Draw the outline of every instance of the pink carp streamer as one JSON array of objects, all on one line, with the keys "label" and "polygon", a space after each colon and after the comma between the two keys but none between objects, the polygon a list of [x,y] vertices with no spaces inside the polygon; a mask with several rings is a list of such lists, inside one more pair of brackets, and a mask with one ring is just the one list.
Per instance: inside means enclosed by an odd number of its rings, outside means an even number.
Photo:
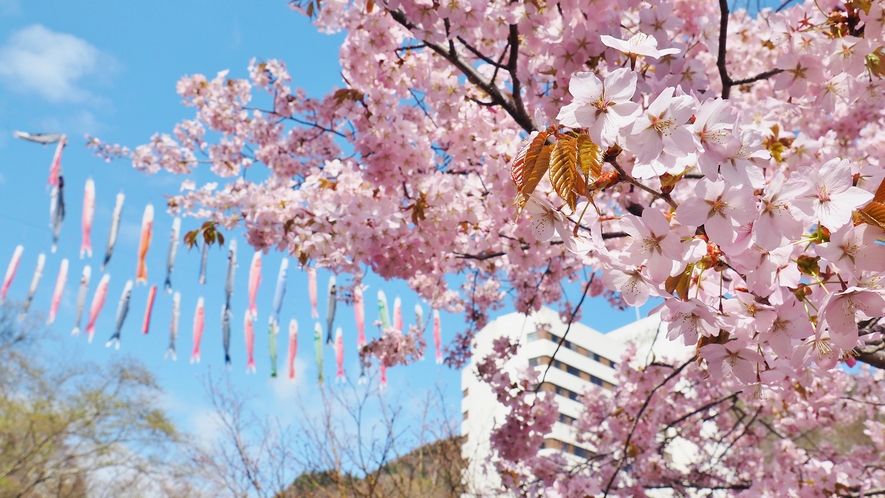
[{"label": "pink carp streamer", "polygon": [[388,386],[387,373],[387,367],[382,361],[380,364],[380,377],[379,388],[382,390],[386,390]]},{"label": "pink carp streamer", "polygon": [[393,314],[394,312],[393,321],[393,328],[397,331],[402,332],[403,328],[402,306],[400,297],[397,296],[394,301],[394,307]]},{"label": "pink carp streamer", "polygon": [[204,300],[202,296],[198,300],[193,323],[193,342],[194,344],[192,354],[190,359],[190,363],[200,363],[200,346],[205,324],[205,319]]},{"label": "pink carp streamer", "polygon": [[247,355],[247,360],[246,373],[253,372],[251,373],[256,373],[256,367],[254,359],[254,341],[255,337],[253,321],[249,315],[249,313],[244,313],[244,332]]},{"label": "pink carp streamer", "polygon": [[82,239],[80,251],[80,258],[83,259],[84,255],[92,258],[91,234],[95,210],[95,188],[93,179],[89,178],[86,182],[84,190],[84,194],[82,218]]},{"label": "pink carp streamer", "polygon": [[59,177],[61,174],[61,165],[63,148],[65,147],[67,138],[64,134],[58,142],[57,146],[50,168],[49,176],[47,184],[47,187],[57,187],[59,184]]},{"label": "pink carp streamer", "polygon": [[138,251],[138,260],[136,278],[136,285],[140,283],[147,285],[147,273],[146,258],[152,236],[152,227],[154,215],[154,209],[152,205],[148,204],[145,209],[142,221],[141,234]]},{"label": "pink carp streamer", "polygon": [[150,323],[152,310],[154,303],[155,298],[157,291],[157,286],[153,284],[150,288],[146,308],[143,322],[142,333],[144,334],[148,334]]},{"label": "pink carp streamer", "polygon": [[248,285],[249,301],[249,311],[248,313],[253,321],[257,320],[258,315],[256,301],[258,289],[261,281],[261,252],[256,250],[251,265]]},{"label": "pink carp streamer", "polygon": [[16,273],[22,257],[23,249],[23,245],[18,245],[15,249],[12,257],[9,263],[0,292],[0,305],[4,301]]},{"label": "pink carp streamer", "polygon": [[308,268],[307,273],[308,273],[309,295],[311,307],[311,316],[314,320],[319,317],[317,306],[318,295],[317,280],[316,269],[312,268]]},{"label": "pink carp streamer", "polygon": [[288,357],[288,377],[290,381],[295,381],[296,379],[295,361],[297,354],[298,345],[297,341],[298,335],[298,325],[296,319],[290,319],[289,330]]},{"label": "pink carp streamer", "polygon": [[63,294],[67,279],[69,262],[66,258],[61,261],[59,272],[53,294],[48,317],[47,324],[51,324],[54,322]]},{"label": "pink carp streamer", "polygon": [[337,368],[336,383],[344,383],[346,380],[344,369],[343,367],[344,363],[344,346],[342,329],[338,326],[335,336],[335,352]]},{"label": "pink carp streamer", "polygon": [[361,350],[367,343],[365,332],[365,311],[362,286],[359,285],[354,288],[354,311],[358,334],[357,341],[358,349]]},{"label": "pink carp streamer", "polygon": [[91,344],[94,334],[96,321],[106,299],[110,278],[110,274],[104,274],[97,287],[91,304],[90,311],[89,320],[85,330],[88,335],[88,340]]},{"label": "pink carp streamer", "polygon": [[433,315],[433,319],[434,323],[433,332],[434,343],[436,351],[436,364],[443,364],[443,358],[441,348],[441,325],[440,318],[438,310],[434,310]]}]

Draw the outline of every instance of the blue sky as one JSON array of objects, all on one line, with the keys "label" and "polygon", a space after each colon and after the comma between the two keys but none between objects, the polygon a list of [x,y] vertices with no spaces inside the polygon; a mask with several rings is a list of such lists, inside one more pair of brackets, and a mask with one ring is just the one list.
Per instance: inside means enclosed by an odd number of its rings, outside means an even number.
[{"label": "blue sky", "polygon": [[[39,252],[47,255],[44,275],[32,309],[46,313],[61,259],[67,257],[71,264],[65,294],[53,329],[60,335],[65,354],[104,363],[126,354],[139,358],[159,377],[171,416],[185,429],[199,432],[205,423],[207,408],[200,382],[211,369],[215,374],[224,368],[220,320],[227,248],[210,250],[207,285],[198,285],[200,251],[180,247],[172,282],[182,295],[177,362],[162,360],[169,338],[171,296],[161,292],[172,217],[165,212],[165,195],[176,193],[182,178],[163,173],[149,177],[132,169],[128,162],[105,163],[84,148],[84,133],[129,146],[145,143],[154,132],[170,132],[177,121],[192,116],[175,93],[175,82],[185,74],[203,73],[210,77],[228,68],[233,76],[245,76],[250,58],[280,58],[288,64],[295,84],[316,97],[341,86],[337,56],[343,34],[320,34],[304,17],[289,10],[284,0],[249,1],[211,0],[136,2],[90,1],[88,8],[77,2],[0,0],[0,234],[0,274],[4,271],[16,244],[26,248],[9,299],[24,299]],[[247,303],[247,279],[253,251],[237,232],[239,248],[231,344],[234,366],[230,374],[236,386],[253,396],[252,408],[263,414],[295,413],[296,404],[316,399],[316,372],[306,276],[291,258],[288,285],[282,316],[283,327],[294,316],[301,326],[298,382],[293,385],[283,378],[270,381],[266,324],[282,255],[273,253],[264,256],[255,347],[258,375],[246,375],[242,320]],[[116,193],[126,193],[121,233],[109,267],[110,287],[93,344],[69,336],[74,320],[76,295],[83,264],[92,264],[93,274],[87,306],[98,281]],[[140,332],[148,290],[146,286],[135,287],[119,352],[103,346],[112,333],[117,304],[125,282],[134,277],[141,218],[146,203],[155,204],[154,238],[148,254],[149,284],[159,286],[149,335]],[[45,147],[12,139],[12,130],[65,133],[70,137],[63,161],[68,213],[62,230],[59,252],[50,254],[49,197],[45,186],[54,146]],[[438,385],[456,414],[460,398],[460,372],[426,361],[389,370],[390,398],[404,399]],[[83,185],[90,176],[96,181],[96,213],[92,238],[95,251],[92,260],[79,260],[80,228]],[[370,275],[366,312],[368,323],[376,318],[375,293],[384,288],[392,306],[394,296],[402,296],[405,322],[411,323],[417,298],[402,282],[387,282]],[[613,312],[605,302],[593,300],[585,310],[586,324],[606,332],[635,319],[635,312]],[[355,350],[355,328],[352,309],[339,303],[336,324],[344,328],[348,377],[355,381],[359,371]],[[189,365],[193,314],[199,296],[206,300],[206,325],[202,345],[202,364]],[[443,314],[443,341],[460,331],[463,317]],[[325,290],[330,273],[319,271],[320,315],[325,318]],[[284,329],[279,336],[280,368],[284,373],[287,340]],[[326,348],[326,378],[335,378],[333,349]],[[199,221],[185,218],[181,233],[198,227]],[[203,170],[192,177],[199,184],[213,177]],[[368,326],[367,335],[378,335],[374,327]]]}]

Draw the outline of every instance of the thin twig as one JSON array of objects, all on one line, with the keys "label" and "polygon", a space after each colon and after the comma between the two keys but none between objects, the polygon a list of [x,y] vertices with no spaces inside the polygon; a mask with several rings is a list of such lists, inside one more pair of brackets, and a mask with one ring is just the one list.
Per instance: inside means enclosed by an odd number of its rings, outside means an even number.
[{"label": "thin twig", "polygon": [[628,449],[633,436],[644,412],[650,404],[652,398],[657,391],[682,372],[685,368],[696,360],[696,355],[675,369],[659,384],[652,389],[635,417],[630,431],[625,441],[617,467],[613,472],[608,482],[604,491],[604,498],[608,496],[615,479],[622,468],[627,458]]},{"label": "thin twig", "polygon": [[678,206],[671,196],[655,190],[643,184],[635,179],[630,175],[614,160],[608,161],[614,168],[618,172],[619,176],[622,180],[643,190],[655,197],[668,203],[672,208],[676,209]]},{"label": "thin twig", "polygon": [[565,331],[558,343],[556,348],[553,353],[541,379],[537,384],[534,390],[535,394],[540,390],[553,363],[556,355],[564,343],[575,318],[587,295],[587,294],[596,274],[593,274],[585,286],[580,300],[571,314]]}]

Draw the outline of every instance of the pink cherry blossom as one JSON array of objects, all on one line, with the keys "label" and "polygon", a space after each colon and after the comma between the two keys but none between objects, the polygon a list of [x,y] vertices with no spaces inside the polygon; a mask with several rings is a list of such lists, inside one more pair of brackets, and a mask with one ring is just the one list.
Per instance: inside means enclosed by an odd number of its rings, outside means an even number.
[{"label": "pink cherry blossom", "polygon": [[666,55],[673,55],[678,54],[682,51],[676,48],[670,48],[661,50],[657,49],[658,42],[654,36],[645,34],[641,32],[637,32],[627,40],[618,39],[611,36],[605,35],[600,36],[601,42],[605,45],[615,49],[633,58],[637,56],[652,57],[650,58],[658,59]]},{"label": "pink cherry blossom", "polygon": [[714,337],[719,335],[721,330],[725,325],[721,318],[707,305],[697,299],[686,301],[669,300],[665,303],[661,317],[663,321],[668,323],[668,338],[673,341],[681,337],[686,345],[692,345],[697,343],[699,337]]},{"label": "pink cherry blossom", "polygon": [[657,282],[663,282],[673,271],[673,261],[680,259],[682,252],[679,235],[671,231],[670,224],[660,211],[649,209],[645,209],[641,218],[631,215],[622,217],[620,227],[635,240],[625,250],[623,261],[628,264],[639,266],[643,265],[647,266],[650,277]]},{"label": "pink cherry blossom", "polygon": [[598,144],[608,147],[615,143],[620,129],[628,124],[639,111],[639,105],[631,101],[636,89],[637,73],[623,67],[608,74],[603,83],[594,73],[586,72],[574,73],[569,83],[569,91],[574,98],[572,103],[562,108],[556,119],[564,126],[572,128],[587,128],[591,138]]},{"label": "pink cherry blossom", "polygon": [[857,321],[882,316],[885,312],[885,299],[879,291],[856,287],[851,287],[845,290],[828,295],[822,304],[819,322],[819,326],[827,326],[833,343],[845,350],[852,350],[858,342],[858,330]]},{"label": "pink cherry blossom", "polygon": [[784,70],[775,77],[775,90],[782,90],[786,89],[788,94],[795,99],[804,96],[809,83],[822,83],[825,79],[824,73],[818,62],[814,57],[805,55],[798,56],[794,54],[785,54],[778,59],[778,67]]},{"label": "pink cherry blossom", "polygon": [[885,237],[885,231],[879,228],[868,225],[861,225],[856,227],[851,224],[847,224],[830,235],[830,240],[815,247],[816,253],[834,265],[844,280],[857,281],[863,271],[873,271],[880,274],[885,271],[885,246],[876,242]]},{"label": "pink cherry blossom", "polygon": [[733,373],[738,379],[747,384],[757,383],[756,371],[757,365],[764,361],[763,357],[757,352],[747,348],[747,342],[742,340],[735,340],[722,344],[709,344],[700,349],[701,355],[707,362],[710,373],[714,378],[721,378],[729,373]]},{"label": "pink cherry blossom", "polygon": [[[657,159],[663,153],[678,157],[683,157],[697,150],[697,146],[690,131],[685,126],[693,114],[695,107],[694,99],[686,95],[674,96],[675,89],[671,87],[664,90],[634,122],[633,126],[626,140],[627,147],[636,155],[636,163],[641,164],[648,164]],[[636,174],[638,178],[649,177],[652,175],[645,176]]]},{"label": "pink cherry blossom", "polygon": [[849,160],[831,159],[818,168],[806,168],[802,180],[808,185],[809,191],[795,200],[794,204],[807,215],[832,231],[837,230],[850,221],[852,211],[872,199],[873,194],[857,187],[852,186],[852,176],[851,166]]},{"label": "pink cherry blossom", "polygon": [[805,186],[797,182],[785,183],[785,176],[780,172],[776,172],[766,187],[764,195],[760,199],[760,217],[754,224],[755,243],[764,249],[771,250],[784,245],[790,241],[798,239],[803,229],[798,210],[792,206],[792,201],[801,193],[806,190]]},{"label": "pink cherry blossom", "polygon": [[677,210],[677,218],[681,223],[692,226],[704,226],[711,241],[726,245],[730,244],[734,241],[737,228],[756,219],[757,215],[752,202],[752,193],[745,187],[732,188],[723,182],[715,182],[706,179],[699,181],[695,190],[697,196],[686,199]]}]

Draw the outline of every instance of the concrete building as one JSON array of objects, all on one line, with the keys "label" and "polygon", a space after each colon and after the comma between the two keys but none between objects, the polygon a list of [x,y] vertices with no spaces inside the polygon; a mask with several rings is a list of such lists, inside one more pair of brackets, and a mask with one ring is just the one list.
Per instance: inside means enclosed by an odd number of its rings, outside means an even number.
[{"label": "concrete building", "polygon": [[506,367],[514,372],[521,367],[534,366],[542,373],[552,361],[541,387],[543,391],[555,393],[559,409],[559,418],[552,431],[545,439],[544,451],[558,451],[579,460],[590,455],[590,449],[577,444],[572,424],[581,412],[580,395],[591,389],[612,389],[615,384],[614,369],[631,341],[637,345],[637,360],[647,364],[654,355],[676,358],[691,354],[691,350],[678,343],[671,343],[661,329],[660,315],[654,315],[605,334],[580,323],[573,323],[558,352],[554,353],[567,328],[558,313],[548,308],[543,308],[538,312],[528,316],[518,313],[504,315],[492,321],[476,335],[472,362],[462,371],[462,414],[461,433],[464,438],[462,453],[469,462],[467,482],[473,486],[472,495],[483,496],[481,490],[499,486],[500,480],[490,463],[491,454],[489,437],[493,428],[502,421],[505,414],[504,407],[497,402],[489,387],[477,379],[475,364],[491,352],[493,339],[503,336],[518,339],[522,346],[517,355]]}]

